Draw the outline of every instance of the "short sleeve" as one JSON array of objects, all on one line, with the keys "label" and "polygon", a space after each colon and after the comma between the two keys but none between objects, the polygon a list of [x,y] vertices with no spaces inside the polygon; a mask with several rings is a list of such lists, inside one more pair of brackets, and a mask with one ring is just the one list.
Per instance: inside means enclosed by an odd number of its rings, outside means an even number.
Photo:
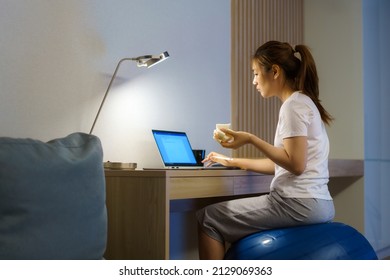
[{"label": "short sleeve", "polygon": [[280,113],[280,118],[279,122],[280,128],[279,132],[282,139],[290,137],[301,136],[308,136],[308,128],[310,124],[313,117],[313,113],[311,109],[307,104],[299,102],[296,100],[287,101],[282,107]]}]

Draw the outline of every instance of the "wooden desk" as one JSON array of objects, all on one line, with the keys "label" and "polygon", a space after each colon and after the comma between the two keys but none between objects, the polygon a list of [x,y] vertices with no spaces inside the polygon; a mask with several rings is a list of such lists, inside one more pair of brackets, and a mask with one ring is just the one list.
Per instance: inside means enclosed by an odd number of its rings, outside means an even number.
[{"label": "wooden desk", "polygon": [[[165,170],[147,171],[143,170],[127,171],[119,171],[105,170],[106,178],[108,221],[108,239],[105,257],[109,259],[169,259],[169,235],[170,215],[171,211],[183,211],[195,209],[216,201],[230,199],[234,197],[255,195],[268,192],[272,176],[255,173],[242,170]],[[338,177],[363,176],[363,166],[362,161],[349,161],[337,160],[330,163],[330,174]]]}]

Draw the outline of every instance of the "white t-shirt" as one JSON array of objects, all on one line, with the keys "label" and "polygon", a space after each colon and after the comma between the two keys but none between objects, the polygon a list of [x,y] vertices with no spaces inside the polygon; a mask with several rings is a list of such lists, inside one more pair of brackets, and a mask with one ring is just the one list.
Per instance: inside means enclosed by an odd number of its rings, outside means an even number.
[{"label": "white t-shirt", "polygon": [[329,180],[328,163],[329,145],[329,141],[324,124],[321,119],[320,113],[311,98],[299,92],[294,92],[282,105],[279,114],[279,118],[274,141],[275,147],[283,147],[283,139],[296,136],[306,136],[308,148],[307,163],[305,170],[301,175],[297,176],[275,164],[275,176],[271,184],[271,190],[278,192],[280,196],[284,197],[307,198],[314,198],[332,200],[327,184]]}]

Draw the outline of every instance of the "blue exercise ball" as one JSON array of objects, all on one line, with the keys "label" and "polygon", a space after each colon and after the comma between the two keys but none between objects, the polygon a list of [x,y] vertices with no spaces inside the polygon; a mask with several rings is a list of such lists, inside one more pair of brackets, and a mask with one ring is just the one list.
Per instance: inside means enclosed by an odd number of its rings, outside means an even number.
[{"label": "blue exercise ball", "polygon": [[244,260],[343,260],[374,260],[378,259],[376,254],[372,247],[365,237],[352,227],[342,223],[334,222],[328,223],[300,226],[262,231],[245,237],[234,243],[225,254],[225,259]]}]

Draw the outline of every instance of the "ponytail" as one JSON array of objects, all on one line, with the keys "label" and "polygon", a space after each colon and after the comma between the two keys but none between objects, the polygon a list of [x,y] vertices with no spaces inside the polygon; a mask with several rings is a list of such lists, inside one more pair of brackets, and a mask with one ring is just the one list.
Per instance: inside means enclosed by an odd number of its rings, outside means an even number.
[{"label": "ponytail", "polygon": [[[314,60],[308,48],[304,45],[298,45],[294,48],[289,44],[276,41],[269,41],[258,48],[252,59],[262,66],[267,72],[271,69],[273,64],[279,65],[284,71],[286,79],[290,81],[295,90],[300,90],[304,94],[310,97],[319,111],[322,121],[328,125],[329,125],[333,119],[333,118],[323,107],[319,98],[319,87],[318,85],[319,81]],[[294,54],[299,53],[300,59]]]},{"label": "ponytail", "polygon": [[319,98],[319,79],[317,73],[316,66],[313,57],[310,52],[308,48],[304,45],[295,45],[295,52],[299,53],[301,60],[300,67],[297,75],[295,81],[295,87],[300,90],[311,98],[314,103],[319,111],[322,119],[328,126],[333,119],[333,118],[323,107]]}]

